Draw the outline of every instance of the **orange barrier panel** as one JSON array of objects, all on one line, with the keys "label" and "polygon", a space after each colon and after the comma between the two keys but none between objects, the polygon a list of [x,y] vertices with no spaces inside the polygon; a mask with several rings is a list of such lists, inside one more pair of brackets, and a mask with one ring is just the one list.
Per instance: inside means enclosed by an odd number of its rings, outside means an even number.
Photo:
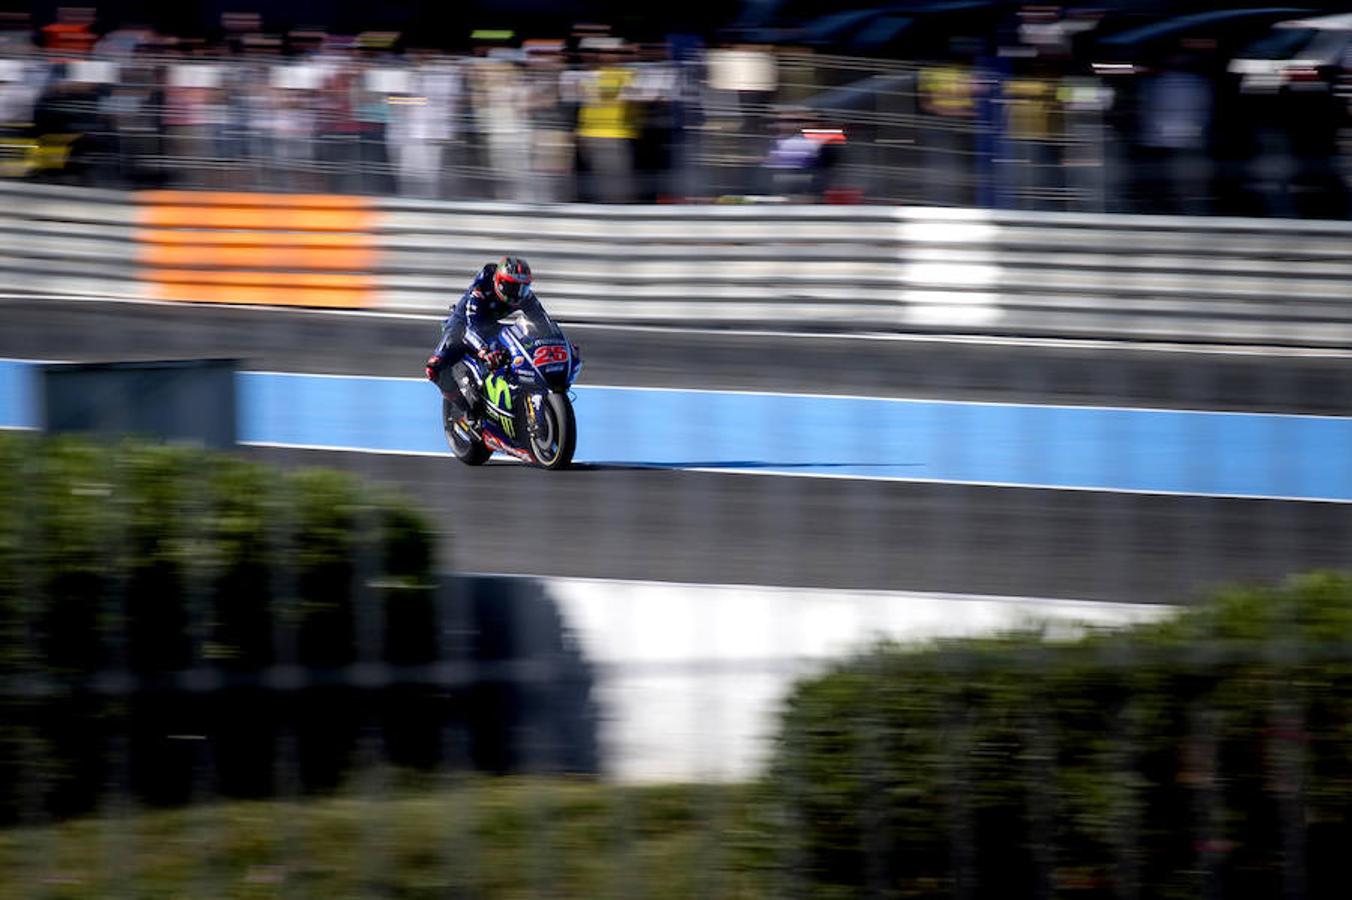
[{"label": "orange barrier panel", "polygon": [[149,296],[157,299],[221,303],[354,307],[371,306],[376,282],[371,273],[378,263],[373,233],[378,215],[365,198],[335,195],[301,195],[174,191],[145,191],[137,194],[137,259]]}]

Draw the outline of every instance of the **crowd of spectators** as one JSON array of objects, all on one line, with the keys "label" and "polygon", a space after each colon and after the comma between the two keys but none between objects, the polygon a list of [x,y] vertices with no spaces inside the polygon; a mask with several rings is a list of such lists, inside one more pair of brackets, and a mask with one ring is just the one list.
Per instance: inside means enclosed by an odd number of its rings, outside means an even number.
[{"label": "crowd of spectators", "polygon": [[565,40],[508,44],[509,35],[487,33],[474,53],[452,55],[419,48],[398,34],[370,33],[348,38],[301,32],[280,36],[244,33],[222,44],[177,39],[142,30],[113,32],[96,40],[60,40],[39,49],[22,33],[12,33],[0,48],[0,122],[6,136],[10,174],[36,174],[33,169],[58,169],[61,176],[114,184],[307,190],[542,202],[575,200],[613,202],[658,201],[690,192],[680,181],[688,126],[698,114],[701,84],[678,46],[630,44],[599,29]]},{"label": "crowd of spectators", "polygon": [[688,37],[634,44],[599,26],[579,26],[559,40],[520,40],[509,31],[475,32],[471,50],[453,54],[421,46],[408,34],[370,32],[345,38],[316,31],[262,32],[257,17],[237,16],[220,40],[182,39],[143,28],[96,33],[78,19],[0,33],[0,171],[11,176],[64,179],[111,186],[165,186],[358,193],[513,202],[683,202],[728,199],[900,202],[1061,209],[1344,217],[1349,213],[1339,142],[1347,114],[1341,99],[1326,91],[1239,102],[1214,43],[1189,39],[1148,65],[1089,70],[1072,47],[1094,21],[1037,7],[1005,42],[958,37],[932,48],[926,60],[845,59],[789,46],[712,44]]}]

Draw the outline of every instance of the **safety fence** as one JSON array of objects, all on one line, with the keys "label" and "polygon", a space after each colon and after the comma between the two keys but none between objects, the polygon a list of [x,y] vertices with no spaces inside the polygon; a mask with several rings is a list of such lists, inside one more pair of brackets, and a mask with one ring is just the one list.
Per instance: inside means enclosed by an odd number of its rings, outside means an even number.
[{"label": "safety fence", "polygon": [[1259,342],[1320,346],[1352,346],[1348,280],[1352,273],[1352,223],[1009,212],[944,208],[784,206],[596,206],[451,203],[337,196],[154,191],[126,193],[10,185],[2,190],[0,268],[5,290],[171,300],[433,311],[445,309],[482,262],[513,252],[531,260],[549,309],[564,321],[614,321],[651,324],[787,327]]}]

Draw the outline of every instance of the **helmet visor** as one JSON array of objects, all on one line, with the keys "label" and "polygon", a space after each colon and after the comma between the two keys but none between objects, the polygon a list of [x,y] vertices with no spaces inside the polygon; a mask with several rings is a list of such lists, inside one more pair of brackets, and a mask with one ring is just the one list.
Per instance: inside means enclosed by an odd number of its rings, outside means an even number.
[{"label": "helmet visor", "polygon": [[495,287],[501,299],[511,305],[518,305],[526,295],[529,282],[529,278],[518,278],[510,275],[498,274],[495,278]]}]

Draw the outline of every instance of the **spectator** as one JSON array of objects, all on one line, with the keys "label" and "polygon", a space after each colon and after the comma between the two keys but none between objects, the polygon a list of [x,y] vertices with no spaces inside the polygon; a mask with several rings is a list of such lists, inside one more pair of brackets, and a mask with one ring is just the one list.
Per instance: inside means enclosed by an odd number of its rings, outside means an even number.
[{"label": "spectator", "polygon": [[351,100],[358,141],[359,171],[358,191],[364,193],[385,194],[394,192],[394,182],[388,149],[387,132],[390,106],[387,79],[391,73],[387,68],[367,64],[348,85],[353,95]]},{"label": "spectator", "polygon": [[952,61],[927,67],[921,70],[918,83],[921,109],[928,117],[921,136],[925,163],[925,196],[931,202],[947,205],[966,205],[973,201],[971,167],[972,136],[975,105],[974,85],[971,66],[960,61],[963,47],[959,42],[953,42],[954,57]]},{"label": "spectator", "polygon": [[565,97],[571,82],[566,77],[561,42],[543,42],[527,47],[526,92],[525,102],[529,123],[527,142],[530,160],[530,188],[528,193],[529,201],[543,203],[558,202],[572,198],[576,194],[572,179],[574,154],[573,133],[576,123],[576,113]]},{"label": "spectator", "polygon": [[273,92],[273,101],[264,123],[268,143],[272,149],[274,165],[269,187],[297,191],[311,191],[319,188],[311,166],[314,143],[316,119],[308,91],[298,87],[287,87]]},{"label": "spectator", "polygon": [[1144,202],[1146,211],[1204,215],[1210,211],[1210,162],[1207,154],[1213,105],[1211,83],[1198,71],[1197,60],[1180,53],[1171,58],[1164,68],[1147,79],[1142,89],[1141,106],[1142,129],[1140,142],[1144,150]]},{"label": "spectator", "polygon": [[1010,143],[1003,169],[1008,173],[1005,182],[1012,190],[1015,207],[1025,209],[1047,208],[1059,196],[1063,171],[1058,139],[1062,134],[1063,120],[1058,93],[1058,85],[1052,73],[1045,71],[1032,71],[1006,80],[1002,88],[1006,118],[1005,131]]},{"label": "spectator", "polygon": [[217,89],[221,73],[217,68],[194,57],[191,52],[184,52],[171,64],[168,72],[167,107],[164,124],[168,132],[168,151],[178,165],[176,176],[183,183],[200,186],[206,184],[206,168],[216,157],[215,134],[224,121]]},{"label": "spectator", "polygon": [[42,88],[42,81],[45,76],[38,67],[31,66],[22,59],[0,59],[0,128],[7,134],[12,135],[26,132],[32,124],[34,108]]},{"label": "spectator", "polygon": [[525,86],[515,64],[499,55],[477,59],[469,71],[475,123],[490,180],[488,191],[492,198],[504,201],[521,201],[527,196],[525,187],[529,165],[526,144],[527,122]]},{"label": "spectator", "polygon": [[456,116],[460,89],[458,69],[423,50],[412,55],[414,64],[407,72],[405,89],[390,96],[388,136],[401,194],[434,199],[440,195],[444,151],[451,134],[451,124]]},{"label": "spectator", "polygon": [[769,48],[754,46],[728,46],[710,51],[707,55],[707,81],[713,105],[720,115],[719,131],[721,140],[711,141],[708,149],[734,164],[728,167],[733,175],[716,188],[717,195],[740,195],[748,193],[761,174],[758,165],[765,151],[765,145],[773,136],[765,132],[758,112],[771,102],[780,86],[777,60]]},{"label": "spectator", "polygon": [[663,44],[650,44],[642,47],[631,91],[631,95],[636,107],[638,126],[635,148],[635,166],[640,187],[638,201],[648,203],[659,202],[670,197],[676,192],[671,182],[676,123],[676,106],[679,88],[679,72]]},{"label": "spectator", "polygon": [[824,142],[809,137],[803,130],[804,122],[795,114],[787,113],[782,115],[777,125],[778,135],[766,159],[766,166],[770,174],[770,192],[794,202],[812,202],[820,199],[824,188]]},{"label": "spectator", "polygon": [[634,142],[637,136],[636,116],[633,107],[631,89],[634,79],[633,72],[622,64],[622,46],[617,42],[605,46],[598,66],[584,83],[577,132],[584,175],[583,200],[608,203],[629,203],[635,198],[634,169]]}]

